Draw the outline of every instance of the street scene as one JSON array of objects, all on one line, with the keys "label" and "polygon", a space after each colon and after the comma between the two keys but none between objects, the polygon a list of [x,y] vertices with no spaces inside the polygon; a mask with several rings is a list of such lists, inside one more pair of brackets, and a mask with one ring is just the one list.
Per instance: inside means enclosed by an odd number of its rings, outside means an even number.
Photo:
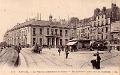
[{"label": "street scene", "polygon": [[[83,1],[81,0],[72,1],[64,0],[58,0],[58,2],[54,0],[50,0],[53,2],[51,2],[47,0],[43,1],[44,0],[37,0],[35,1],[31,0],[29,1],[25,0],[25,3],[23,0],[19,1],[8,1],[6,2],[2,0],[0,0],[1,5],[0,13],[4,15],[0,15],[0,25],[1,23],[0,32],[0,66],[1,70],[6,68],[23,70],[24,69],[39,69],[54,70],[52,69],[59,70],[57,69],[64,70],[90,70],[98,72],[108,70],[112,72],[110,73],[117,73],[120,68],[120,1],[118,0],[97,0],[99,1],[93,0],[93,2],[92,2],[88,0]],[[89,6],[84,6],[87,5]]]},{"label": "street scene", "polygon": [[[91,59],[92,59],[94,53],[95,55],[96,51],[84,51],[74,52],[70,52],[68,58],[66,59],[65,51],[62,51],[59,56],[59,54],[57,50],[59,49],[55,48],[50,48],[52,49],[46,48],[42,49],[42,51],[39,55],[39,53],[34,53],[32,50],[32,48],[23,48],[18,55],[17,51],[12,49],[8,51],[7,49],[8,49],[7,47],[5,51],[4,48],[1,52],[0,57],[0,63],[3,68],[7,66],[11,67],[15,67],[16,66],[18,68],[36,68],[47,69],[51,68],[56,69],[54,68],[59,69],[92,69]],[[120,64],[119,62],[120,58],[120,52],[118,51],[112,51],[111,53],[107,51],[100,51],[99,54],[100,52],[101,62],[101,69],[109,69],[118,68]],[[19,54],[19,59],[17,59],[17,58]]]}]

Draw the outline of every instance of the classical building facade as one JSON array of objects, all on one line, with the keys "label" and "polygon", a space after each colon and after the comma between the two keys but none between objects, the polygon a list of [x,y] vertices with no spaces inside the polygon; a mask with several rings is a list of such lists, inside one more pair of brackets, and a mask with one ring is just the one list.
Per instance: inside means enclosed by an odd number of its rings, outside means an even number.
[{"label": "classical building facade", "polygon": [[6,32],[4,36],[4,41],[5,41],[10,45],[18,45],[20,44],[26,46],[24,45],[28,45],[32,46],[36,43],[40,45],[46,45],[56,47],[60,45],[66,45],[64,44],[68,43],[69,40],[72,34],[71,28],[69,27],[68,23],[63,23],[55,21],[54,23],[52,20],[52,16],[49,16],[49,21],[39,20],[31,19],[33,20],[27,21],[25,22],[14,26],[14,27]]}]

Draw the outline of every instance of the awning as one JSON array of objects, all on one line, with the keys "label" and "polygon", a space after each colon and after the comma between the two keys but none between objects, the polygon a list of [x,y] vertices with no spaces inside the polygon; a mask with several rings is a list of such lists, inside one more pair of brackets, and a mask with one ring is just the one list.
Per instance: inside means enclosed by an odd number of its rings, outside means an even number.
[{"label": "awning", "polygon": [[77,43],[78,42],[70,42],[65,45],[73,45]]}]

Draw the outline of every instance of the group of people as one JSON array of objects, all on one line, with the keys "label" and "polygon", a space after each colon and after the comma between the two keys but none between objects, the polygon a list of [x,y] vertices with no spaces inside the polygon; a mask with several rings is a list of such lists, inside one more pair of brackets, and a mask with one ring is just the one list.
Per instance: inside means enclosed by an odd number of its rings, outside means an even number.
[{"label": "group of people", "polygon": [[100,69],[100,63],[101,57],[99,56],[99,52],[97,52],[97,53],[93,55],[93,59],[91,61],[93,68],[94,69]]},{"label": "group of people", "polygon": [[33,52],[41,54],[39,53],[42,53],[42,46],[40,46],[37,44],[36,43],[33,47]]},{"label": "group of people", "polygon": [[19,53],[21,52],[19,51],[23,48],[19,45],[20,46],[16,46],[18,45],[14,46],[14,49]]},{"label": "group of people", "polygon": [[[65,51],[66,59],[67,59],[69,54],[69,50],[68,46],[65,47]],[[58,49],[59,57],[62,49],[63,52],[64,50],[63,46],[59,47]]]}]

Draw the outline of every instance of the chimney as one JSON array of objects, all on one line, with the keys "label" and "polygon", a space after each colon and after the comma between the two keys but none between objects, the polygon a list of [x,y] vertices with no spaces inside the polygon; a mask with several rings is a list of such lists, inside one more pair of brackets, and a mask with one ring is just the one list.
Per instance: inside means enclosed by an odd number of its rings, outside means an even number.
[{"label": "chimney", "polygon": [[52,21],[52,15],[49,16],[49,21]]}]

